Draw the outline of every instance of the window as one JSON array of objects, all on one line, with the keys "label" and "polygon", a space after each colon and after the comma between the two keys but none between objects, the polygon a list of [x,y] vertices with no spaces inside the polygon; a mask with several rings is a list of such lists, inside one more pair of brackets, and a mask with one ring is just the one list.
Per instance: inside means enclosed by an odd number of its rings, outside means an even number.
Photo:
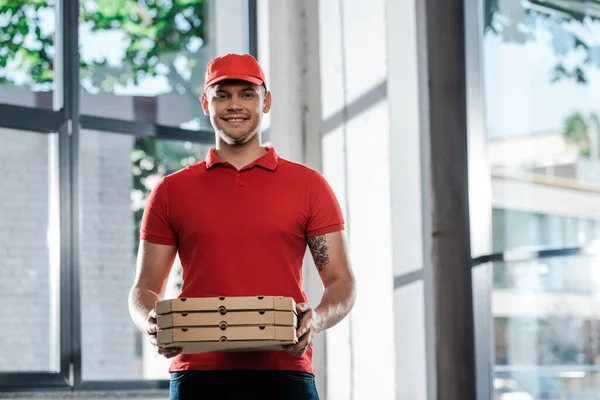
[{"label": "window", "polygon": [[60,322],[59,291],[59,255],[56,251],[60,248],[57,204],[58,196],[57,172],[53,161],[56,157],[55,135],[0,128],[0,168],[2,175],[0,182],[0,260],[0,297],[4,305],[0,309],[0,317],[5,327],[9,327],[2,336],[3,355],[0,359],[0,371],[49,372],[60,372],[59,326]]},{"label": "window", "polygon": [[52,91],[55,76],[54,72],[55,59],[55,0],[41,2],[29,0],[17,2],[8,2],[0,8],[0,82],[2,89],[0,96],[0,102],[24,106],[38,107],[52,109]]},{"label": "window", "polygon": [[204,117],[199,100],[203,90],[205,67],[211,55],[208,37],[207,19],[212,11],[212,3],[201,0],[164,2],[136,1],[121,1],[121,7],[115,7],[113,2],[88,0],[80,2],[80,16],[79,33],[80,43],[81,109],[84,114],[99,115],[123,119],[165,124],[193,129],[210,128],[208,120]]},{"label": "window", "polygon": [[[146,198],[160,178],[204,159],[210,145],[189,142],[158,140],[111,133],[82,130],[80,146],[82,156],[85,160],[81,168],[83,218],[81,268],[80,276],[83,380],[97,381],[104,380],[168,379],[168,361],[157,355],[147,339],[132,325],[128,309],[127,298],[135,270],[135,259],[137,252],[141,219]],[[180,267],[177,261],[171,273],[167,297],[177,297],[180,285]]]},{"label": "window", "polygon": [[[486,1],[483,52],[488,161],[491,168],[492,198],[492,240],[494,252],[521,249],[539,250],[572,248],[596,243],[600,236],[600,216],[597,205],[600,200],[600,55],[600,14],[593,5],[585,9],[574,2],[554,1]],[[495,263],[493,267],[492,309],[495,337],[495,386],[499,393],[513,387],[512,392],[526,393],[536,399],[595,397],[600,389],[597,340],[600,330],[596,313],[599,287],[597,256],[570,255],[510,262]]]},{"label": "window", "polygon": [[[6,324],[2,342],[4,349],[0,364],[0,390],[87,389],[131,389],[168,388],[168,360],[158,356],[130,319],[127,298],[134,274],[140,222],[146,198],[159,178],[204,158],[215,137],[198,108],[207,59],[226,52],[247,52],[258,47],[246,38],[256,38],[254,22],[247,21],[227,28],[210,19],[217,15],[256,19],[254,1],[233,1],[225,3],[198,1],[159,2],[124,0],[109,3],[93,0],[79,0],[79,7],[66,0],[27,0],[0,5],[0,166],[4,176],[0,184],[0,297],[3,302],[0,317]],[[178,295],[179,268],[177,261],[169,283],[170,295]],[[69,21],[79,20],[79,27]]]},{"label": "window", "polygon": [[[492,295],[492,312],[494,324],[494,335],[495,361],[494,376],[496,380],[510,379],[514,381],[535,399],[575,398],[594,398],[598,392],[598,379],[600,375],[600,320],[596,311],[598,307],[597,294],[600,290],[598,275],[598,257],[578,257],[548,258],[517,267],[520,273],[517,283],[509,287],[494,289]],[[551,290],[544,288],[544,281],[548,279],[540,269],[545,264],[554,265],[553,277],[558,287]],[[585,263],[587,275],[581,275],[574,279],[571,269]],[[568,280],[578,285],[586,285],[587,290],[569,291]],[[513,270],[518,266],[504,263],[506,270]]]}]

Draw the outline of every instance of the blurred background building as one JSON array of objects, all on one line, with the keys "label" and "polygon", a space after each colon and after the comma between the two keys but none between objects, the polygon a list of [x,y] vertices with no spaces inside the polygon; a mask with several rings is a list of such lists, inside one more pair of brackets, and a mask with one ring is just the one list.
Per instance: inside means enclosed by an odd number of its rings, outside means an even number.
[{"label": "blurred background building", "polygon": [[[4,329],[0,337],[0,391],[158,390],[168,388],[168,361],[159,358],[130,321],[126,299],[133,278],[140,221],[146,198],[160,177],[202,160],[215,138],[199,104],[207,60],[227,52],[252,52],[264,67],[273,95],[273,108],[264,121],[263,142],[273,145],[281,156],[322,171],[333,187],[347,217],[350,257],[357,275],[359,296],[351,316],[316,340],[314,360],[322,399],[443,399],[444,342],[439,318],[439,299],[473,301],[471,353],[451,361],[459,370],[473,355],[474,367],[464,375],[476,386],[476,396],[464,399],[600,399],[600,267],[596,243],[600,236],[600,0],[483,0],[460,2],[459,12],[441,16],[432,1],[373,0],[369,1],[177,0],[158,2],[146,0],[26,0],[0,3],[0,318]],[[468,171],[468,236],[464,245],[471,261],[455,260],[456,274],[472,269],[472,293],[444,285],[431,254],[436,222],[434,205],[453,192],[430,191],[436,165],[446,162],[447,171]],[[431,158],[437,116],[428,112],[441,92],[454,100],[453,86],[435,88],[437,72],[457,68],[465,96],[447,104],[449,112],[465,110],[465,157],[449,145],[443,159]],[[307,292],[315,305],[322,289],[311,259],[306,260]],[[178,263],[171,273],[168,296],[177,296],[180,283]],[[445,44],[464,49],[464,65],[443,51]],[[464,35],[445,37],[442,20],[463,28]],[[455,331],[470,330],[459,320]]]}]

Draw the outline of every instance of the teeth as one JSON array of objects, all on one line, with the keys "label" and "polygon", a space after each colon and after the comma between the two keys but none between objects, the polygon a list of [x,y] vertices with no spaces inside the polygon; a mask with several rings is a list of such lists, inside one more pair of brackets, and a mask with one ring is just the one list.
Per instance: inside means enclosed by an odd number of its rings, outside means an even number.
[{"label": "teeth", "polygon": [[226,121],[233,122],[241,122],[245,120],[243,119],[229,119]]}]

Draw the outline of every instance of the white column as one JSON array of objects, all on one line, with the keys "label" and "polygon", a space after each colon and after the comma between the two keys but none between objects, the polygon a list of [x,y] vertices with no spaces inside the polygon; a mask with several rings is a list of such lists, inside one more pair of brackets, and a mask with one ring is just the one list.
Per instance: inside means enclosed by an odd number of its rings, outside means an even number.
[{"label": "white column", "polygon": [[301,13],[304,3],[293,1],[269,1],[261,0],[259,6],[259,13],[267,13],[259,16],[258,26],[262,26],[260,33],[264,35],[266,29],[264,25],[268,25],[268,55],[260,56],[262,65],[267,65],[268,77],[273,104],[270,114],[270,142],[282,157],[301,164],[304,160],[303,147],[304,140],[303,126],[304,88],[303,66],[305,61],[303,39],[303,21]]},{"label": "white column", "polygon": [[248,52],[248,29],[249,23],[247,9],[247,1],[243,0],[211,0],[207,3],[207,7],[209,14],[208,24],[209,42],[209,52],[208,57],[211,58],[229,53],[244,53]]},{"label": "white column", "polygon": [[[386,25],[388,65],[388,93],[390,128],[390,144],[391,192],[393,208],[392,219],[392,232],[394,247],[394,276],[404,276],[414,272],[423,273],[423,244],[420,139],[419,89],[418,76],[419,72],[417,42],[416,4],[414,0],[403,2],[386,0]],[[396,362],[395,381],[396,399],[427,400],[427,347],[425,286],[423,278],[394,289],[394,298]]]}]

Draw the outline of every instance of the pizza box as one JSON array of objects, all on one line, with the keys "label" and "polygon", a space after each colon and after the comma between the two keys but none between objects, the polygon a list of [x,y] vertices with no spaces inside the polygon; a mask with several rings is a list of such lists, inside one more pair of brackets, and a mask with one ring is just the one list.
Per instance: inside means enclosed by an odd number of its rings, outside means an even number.
[{"label": "pizza box", "polygon": [[272,325],[291,326],[298,327],[298,317],[294,312],[288,311],[269,311],[262,310],[258,311],[237,311],[229,312],[223,315],[218,312],[177,312],[157,315],[157,321],[158,329],[164,329],[174,327],[186,327],[215,326],[222,327],[244,325]]},{"label": "pizza box", "polygon": [[188,342],[175,347],[179,347],[182,349],[181,354],[197,354],[213,352],[240,352],[263,351],[283,351],[285,345],[293,344],[293,342],[286,342],[276,341],[263,340],[259,341],[249,341],[215,342]]},{"label": "pizza box", "polygon": [[159,315],[177,312],[218,312],[223,315],[231,311],[254,311],[258,310],[291,311],[296,312],[296,305],[294,299],[290,297],[274,296],[242,296],[238,297],[215,297],[193,298],[181,298],[156,301],[156,313]]},{"label": "pizza box", "polygon": [[298,343],[295,326],[256,325],[256,326],[230,326],[223,329],[219,327],[166,328],[158,330],[157,339],[159,345],[165,347],[177,347],[182,348],[182,353],[186,354],[221,351],[253,351],[280,350],[286,345]]}]

